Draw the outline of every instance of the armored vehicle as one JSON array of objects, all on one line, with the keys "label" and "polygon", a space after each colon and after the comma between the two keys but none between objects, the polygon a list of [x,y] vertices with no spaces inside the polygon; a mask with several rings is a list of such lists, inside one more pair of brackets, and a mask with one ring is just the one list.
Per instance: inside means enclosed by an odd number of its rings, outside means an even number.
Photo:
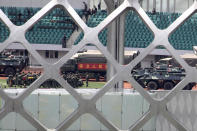
[{"label": "armored vehicle", "polygon": [[[155,66],[157,67],[152,68],[148,68],[136,70],[135,69],[132,73],[133,77],[137,80],[140,85],[145,88],[147,87],[147,88],[152,90],[156,90],[160,88],[167,90],[169,90],[171,89],[184,78],[186,74],[185,73],[184,69],[177,67],[168,67],[167,65],[163,64],[159,65]],[[183,89],[191,90],[193,86],[193,84],[189,84],[188,86]]]},{"label": "armored vehicle", "polygon": [[24,56],[15,56],[11,55],[9,56],[1,55],[0,58],[0,73],[5,74],[7,76],[11,75],[15,75],[16,72],[20,72],[28,65],[28,61],[29,61],[28,57]]}]

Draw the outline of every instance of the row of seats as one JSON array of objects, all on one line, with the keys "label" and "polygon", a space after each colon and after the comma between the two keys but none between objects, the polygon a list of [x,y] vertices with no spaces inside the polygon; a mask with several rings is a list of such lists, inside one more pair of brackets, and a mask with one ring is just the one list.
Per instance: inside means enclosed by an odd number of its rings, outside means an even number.
[{"label": "row of seats", "polygon": [[[68,40],[71,35],[72,35],[73,31],[78,28],[73,21],[69,16],[64,10],[59,8],[55,8],[49,13],[45,16],[28,31],[26,35],[27,40],[31,43],[54,44],[61,44],[62,35],[66,35]],[[137,14],[133,11],[129,11],[126,15],[125,28],[125,33],[124,37],[125,41],[125,47],[142,48],[146,47],[153,41],[154,37],[152,33]],[[173,33],[169,38],[170,43],[174,46],[175,49],[182,50],[192,50],[192,46],[197,45],[197,40],[195,36],[197,36],[197,15],[194,15],[190,18]],[[8,7],[0,7],[5,14],[9,17],[14,24],[19,25],[23,24],[36,13],[41,9],[39,8],[30,8]],[[154,23],[159,29],[165,29],[177,19],[181,14],[179,13],[147,12],[147,14]],[[98,11],[94,14],[88,16],[89,18],[86,22],[89,27],[95,27],[107,17],[107,12],[102,10],[103,11]],[[6,26],[0,23],[0,42],[4,41],[9,35],[9,31]],[[107,29],[104,29],[99,35],[100,40],[106,47],[107,43]],[[76,10],[80,17],[85,16],[87,17],[87,12],[85,12],[82,10]],[[81,33],[76,40],[74,44],[78,44],[83,37],[83,33]]]},{"label": "row of seats", "polygon": [[[59,8],[55,8],[38,22],[26,33],[26,37],[27,39],[30,43],[49,44],[61,44],[61,40],[64,35],[66,35],[68,39],[76,28],[77,28],[75,24],[72,20],[64,10]],[[41,8],[37,8],[11,7],[0,7],[0,8],[8,17],[14,24],[19,26],[22,25],[29,19],[38,12]],[[1,22],[0,27],[0,42],[4,41],[4,40],[8,37],[9,33],[8,29]],[[83,11],[81,10],[77,10],[77,11],[81,17],[83,15]]]}]

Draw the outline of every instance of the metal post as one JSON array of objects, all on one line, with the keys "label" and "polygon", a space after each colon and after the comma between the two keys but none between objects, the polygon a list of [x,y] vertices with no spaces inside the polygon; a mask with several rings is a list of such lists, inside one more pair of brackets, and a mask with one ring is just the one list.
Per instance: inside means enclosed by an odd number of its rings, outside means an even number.
[{"label": "metal post", "polygon": [[[117,49],[118,57],[118,62],[123,65],[124,63],[124,38],[125,34],[124,36],[125,30],[125,21],[126,13],[127,12],[123,13],[120,17],[118,21],[119,21],[119,26],[118,24],[119,28],[118,26],[119,31],[117,32],[119,32],[118,37],[119,37],[118,46],[118,51]],[[122,88],[123,90],[123,83],[122,81],[118,83],[119,88],[118,88],[120,92]],[[120,5],[123,1],[124,0],[120,0],[120,4],[119,2]]]},{"label": "metal post", "polygon": [[160,0],[160,12],[163,12],[163,7],[162,9],[163,4],[163,0]]},{"label": "metal post", "polygon": [[155,10],[156,12],[156,0],[153,0],[153,7]]},{"label": "metal post", "polygon": [[[116,44],[116,24],[114,20],[109,26],[108,28],[107,41],[107,48],[108,50],[115,59],[116,56],[116,49],[114,45],[115,42]],[[105,0],[106,5],[107,7],[107,11],[109,15],[115,8],[115,4],[114,0]],[[115,71],[112,65],[110,64],[112,63],[107,62],[107,80],[109,80],[115,73]]]},{"label": "metal post", "polygon": [[149,11],[149,0],[147,0],[147,11]]},{"label": "metal post", "polygon": [[[120,64],[124,64],[124,29],[125,15],[123,15],[111,24],[108,29],[108,41],[107,48],[112,55]],[[110,13],[112,11],[124,1],[120,0],[116,1],[118,2],[110,1],[112,2],[106,1],[105,1],[108,8],[108,13]],[[115,73],[115,71],[113,67],[110,63],[107,63],[107,80],[109,80]],[[120,83],[114,86],[119,87],[120,90],[122,86],[123,88],[123,84],[122,82],[118,82]]]},{"label": "metal post", "polygon": [[93,0],[93,2],[92,9],[95,4],[95,0]]},{"label": "metal post", "polygon": [[174,0],[174,14],[176,11],[176,0]]},{"label": "metal post", "polygon": [[139,1],[141,8],[143,4],[143,0],[139,0]]},{"label": "metal post", "polygon": [[167,12],[170,12],[169,4],[169,0],[167,0]]}]

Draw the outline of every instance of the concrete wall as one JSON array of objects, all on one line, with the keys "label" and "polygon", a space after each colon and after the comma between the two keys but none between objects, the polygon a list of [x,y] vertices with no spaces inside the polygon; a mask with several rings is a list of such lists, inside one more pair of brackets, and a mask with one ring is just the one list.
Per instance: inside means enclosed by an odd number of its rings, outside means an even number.
[{"label": "concrete wall", "polygon": [[[29,112],[37,119],[48,128],[54,128],[64,120],[78,107],[77,101],[67,92],[63,89],[40,89],[35,91],[29,96],[24,100],[24,108]],[[139,93],[135,92],[130,92],[129,90],[122,95],[122,93],[108,93],[101,98],[97,103],[97,109],[108,119],[119,128],[124,130],[128,129],[130,125],[135,123],[135,121],[139,119],[143,114],[148,111],[149,105]],[[0,131],[5,131],[9,130],[14,131],[14,130],[27,131],[35,131],[37,130],[22,117],[18,114],[14,113],[9,113],[4,119],[0,121]],[[108,129],[90,114],[83,115],[71,125],[67,131],[107,131]],[[153,118],[140,130],[147,131],[151,131],[155,130],[156,124],[155,118]],[[80,89],[76,90],[85,97],[89,97],[97,91],[96,89]],[[13,96],[22,91],[22,89],[18,89],[14,90],[13,89],[5,91]]]},{"label": "concrete wall", "polygon": [[[50,0],[0,0],[0,6],[8,6],[25,7],[42,7],[47,4]],[[194,0],[169,0],[169,10],[170,12],[174,12],[174,9],[175,11],[176,12],[182,12],[184,11],[192,5],[193,1]],[[101,7],[102,9],[106,9],[106,6],[104,0],[73,0],[69,0],[70,4],[75,8],[78,9],[82,9],[84,8],[83,1],[85,1],[90,6],[88,7],[92,8],[94,4],[95,5],[97,6],[100,1],[101,1]],[[161,4],[160,6],[161,1],[162,1],[162,12],[166,12],[168,11],[167,8],[168,0],[159,0],[155,0],[156,2],[156,9],[157,11],[161,11]],[[144,10],[149,11],[152,11],[153,7],[153,4],[154,0],[147,0],[142,0],[142,6]],[[147,9],[147,4],[148,6],[148,10]],[[149,1],[149,3],[147,2]],[[40,2],[37,2],[38,1]],[[174,8],[175,6],[175,9]]]},{"label": "concrete wall", "polygon": [[[168,0],[142,0],[142,6],[144,10],[148,11],[152,11],[152,10],[154,6],[154,1],[156,2],[155,7],[156,5],[156,11],[160,12],[160,11],[164,12],[168,12],[167,8],[168,2]],[[193,4],[193,0],[169,0],[169,12],[183,12],[187,9]],[[100,0],[92,0],[90,1],[90,5],[92,8],[94,4],[95,5],[97,6],[97,4],[98,4]],[[102,4],[102,8],[105,9],[106,7],[105,2],[104,4],[104,0],[101,0]],[[162,2],[162,7],[161,5]]]},{"label": "concrete wall", "polygon": [[[77,108],[78,104],[70,94],[63,89],[40,89],[35,91],[29,96],[24,100],[24,105],[25,109],[29,112],[43,124],[49,128],[54,128],[67,117],[71,113]],[[100,110],[103,115],[119,128],[125,130],[145,113],[149,108],[149,104],[139,93],[127,90],[122,93],[108,93],[103,96],[97,103],[97,109]],[[197,114],[196,107],[197,107],[196,100],[196,91],[180,91],[167,105],[168,111],[172,113],[180,121],[186,126],[188,130],[192,131],[196,131],[197,124],[196,119]],[[20,131],[35,131],[37,130],[22,117],[18,114],[14,113],[9,113],[4,119],[0,121],[0,131]],[[69,127],[69,131],[73,130],[78,131],[103,131],[107,130],[99,121],[89,114],[83,115]],[[156,117],[154,117],[139,131],[178,131],[175,127],[166,120],[161,114]],[[96,89],[78,89],[77,91],[85,97],[89,97],[97,91]],[[151,96],[158,99],[164,97],[168,91],[156,91],[155,93],[151,93]],[[22,92],[24,89],[7,89],[6,92],[13,96]],[[4,102],[0,99],[0,106],[1,108]]]},{"label": "concrete wall", "polygon": [[[45,52],[47,51],[38,51],[39,54],[49,63],[55,63],[56,62],[66,54],[66,52],[64,51],[58,51],[58,58],[46,58],[45,56]],[[32,57],[30,53],[29,56],[29,60],[30,58],[29,64],[33,66],[39,65],[39,63],[35,60],[33,56]]]},{"label": "concrete wall", "polygon": [[[48,3],[49,2],[51,1],[49,0],[0,0],[0,6],[9,6],[24,7],[42,7]],[[84,7],[83,3],[82,5],[83,1],[85,1],[87,3],[89,3],[89,0],[73,0],[69,0],[70,3],[74,8],[79,9],[83,9]]]},{"label": "concrete wall", "polygon": [[104,1],[104,0],[90,0],[90,8],[93,8],[94,5],[97,7],[100,1],[101,1],[101,9],[106,9],[106,5]]},{"label": "concrete wall", "polygon": [[[169,0],[169,12],[183,12],[187,9],[193,4],[193,0]],[[168,12],[167,8],[168,2],[168,0],[155,0],[156,2],[156,11],[160,12],[160,11],[164,12]],[[153,4],[154,0],[142,0],[143,1],[142,4],[143,9],[147,11],[152,11],[153,7]],[[161,5],[162,2],[162,7]],[[148,10],[147,8],[148,5]],[[149,3],[147,2],[149,1]]]}]

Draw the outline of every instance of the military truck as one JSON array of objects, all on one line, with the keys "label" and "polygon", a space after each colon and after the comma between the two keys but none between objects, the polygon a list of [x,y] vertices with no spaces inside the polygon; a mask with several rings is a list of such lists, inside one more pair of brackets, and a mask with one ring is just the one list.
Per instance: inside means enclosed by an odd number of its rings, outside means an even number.
[{"label": "military truck", "polygon": [[[101,78],[105,80],[106,80],[107,61],[107,60],[104,55],[99,52],[100,51],[93,50],[89,50],[85,52],[82,52],[78,53],[66,62],[60,69],[62,74],[73,73],[79,73],[79,75],[83,78],[85,78],[88,73],[89,78],[91,79],[95,79],[96,81],[100,81],[100,77]],[[125,51],[125,54],[124,58],[125,64],[127,64],[133,60],[140,52],[139,51],[137,52],[132,52],[126,53]],[[135,67],[139,67],[141,65],[139,64]]]},{"label": "military truck", "polygon": [[29,58],[25,56],[16,56],[10,55],[8,56],[4,55],[0,55],[0,72],[1,74],[5,74],[7,76],[11,75],[15,75],[17,72],[21,72],[28,64]]}]

